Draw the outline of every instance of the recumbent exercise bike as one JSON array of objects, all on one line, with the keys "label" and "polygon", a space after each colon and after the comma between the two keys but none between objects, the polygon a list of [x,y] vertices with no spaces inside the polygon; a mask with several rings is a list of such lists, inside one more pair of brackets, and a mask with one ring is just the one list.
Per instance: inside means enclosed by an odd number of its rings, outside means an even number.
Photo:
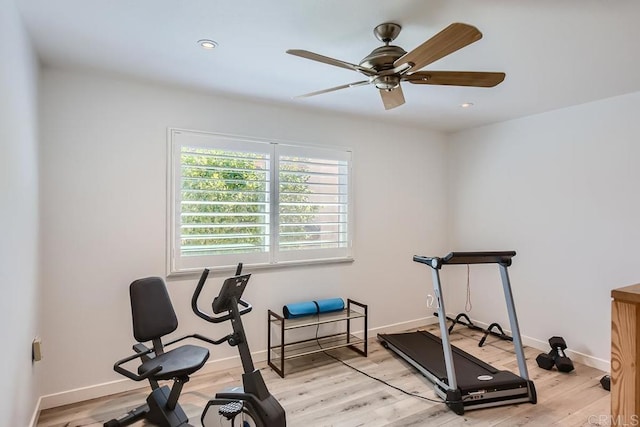
[{"label": "recumbent exercise bike", "polygon": [[[227,342],[232,346],[237,346],[243,367],[243,386],[223,390],[207,403],[201,417],[202,426],[206,427],[222,425],[218,421],[225,419],[234,427],[236,418],[240,419],[240,427],[254,426],[259,427],[286,427],[285,411],[276,399],[269,392],[259,370],[255,370],[240,316],[252,311],[252,306],[241,298],[251,274],[242,275],[242,263],[237,268],[235,276],[225,280],[219,294],[212,302],[213,316],[201,311],[197,302],[209,273],[209,269],[204,269],[193,295],[191,303],[192,309],[197,316],[211,323],[231,321],[233,333],[215,341],[197,333],[174,340],[163,345],[161,338],[177,329],[177,320],[164,281],[157,276],[134,281],[130,286],[130,291],[134,336],[139,342],[132,347],[136,353],[115,363],[113,370],[135,381],[149,380],[152,390],[145,404],[132,410],[121,418],[107,421],[103,427],[120,427],[129,425],[143,418],[160,427],[190,426],[186,414],[177,402],[184,384],[189,381],[189,375],[202,368],[209,356],[208,349],[193,345],[184,345],[165,352],[163,348],[189,338],[194,338],[216,345]],[[137,374],[121,366],[126,363],[140,357],[142,363],[138,368]],[[172,388],[157,384],[162,380],[174,380]],[[148,348],[141,342],[152,341],[152,348]]]}]

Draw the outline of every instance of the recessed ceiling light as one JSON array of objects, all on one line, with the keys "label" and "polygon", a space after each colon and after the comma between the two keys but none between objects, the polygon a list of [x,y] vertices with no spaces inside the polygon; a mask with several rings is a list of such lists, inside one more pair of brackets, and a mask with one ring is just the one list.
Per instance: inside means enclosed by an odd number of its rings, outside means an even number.
[{"label": "recessed ceiling light", "polygon": [[469,108],[473,106],[474,104],[470,102],[466,102],[459,105],[463,108]]},{"label": "recessed ceiling light", "polygon": [[198,41],[198,44],[204,49],[210,50],[216,48],[218,45],[218,43],[212,40],[206,39],[202,39]]}]

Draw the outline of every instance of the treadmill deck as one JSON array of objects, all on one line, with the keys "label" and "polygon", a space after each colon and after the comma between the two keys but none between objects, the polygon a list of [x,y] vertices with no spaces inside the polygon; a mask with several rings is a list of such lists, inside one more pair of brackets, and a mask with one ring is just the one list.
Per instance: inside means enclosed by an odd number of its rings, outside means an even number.
[{"label": "treadmill deck", "polygon": [[[501,371],[475,357],[452,345],[452,348],[457,385],[463,396],[480,390],[491,391],[496,391],[516,389],[522,389],[523,394],[527,393],[527,381],[519,376],[509,371]],[[391,347],[400,351],[402,356],[411,360],[425,369],[444,383],[448,385],[442,342],[440,338],[428,332],[420,330],[415,332],[392,334],[379,334],[378,337],[380,341],[389,343]]]}]

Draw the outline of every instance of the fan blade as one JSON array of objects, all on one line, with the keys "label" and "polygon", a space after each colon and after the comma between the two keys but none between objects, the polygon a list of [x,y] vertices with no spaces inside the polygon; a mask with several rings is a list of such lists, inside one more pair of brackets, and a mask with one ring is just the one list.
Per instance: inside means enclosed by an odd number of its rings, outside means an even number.
[{"label": "fan blade", "polygon": [[417,71],[423,67],[440,59],[482,38],[482,33],[476,28],[470,25],[461,23],[453,23],[434,36],[403,56],[396,60],[393,65],[398,66],[405,63],[413,63],[412,69]]},{"label": "fan blade", "polygon": [[388,110],[392,109],[404,104],[405,100],[402,89],[399,84],[397,87],[391,90],[385,90],[381,89],[380,93],[385,109]]},{"label": "fan blade", "polygon": [[343,61],[318,54],[309,51],[296,49],[288,50],[287,49],[286,53],[308,59],[339,67],[355,71],[360,72],[366,75],[373,75],[377,72],[371,69],[354,64]]},{"label": "fan blade", "polygon": [[443,85],[462,86],[485,87],[494,87],[503,81],[506,75],[501,72],[473,72],[451,71],[422,71],[403,76],[402,80],[417,84]]},{"label": "fan blade", "polygon": [[347,88],[365,85],[370,84],[370,80],[364,80],[366,81],[361,81],[343,85],[335,87],[314,92],[302,95],[295,96],[295,98],[304,98],[313,96],[326,93],[335,91]]}]

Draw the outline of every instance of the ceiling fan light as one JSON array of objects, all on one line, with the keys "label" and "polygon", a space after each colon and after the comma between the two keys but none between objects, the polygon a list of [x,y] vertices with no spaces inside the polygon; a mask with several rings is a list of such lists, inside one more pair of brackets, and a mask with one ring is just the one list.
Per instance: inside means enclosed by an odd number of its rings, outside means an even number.
[{"label": "ceiling fan light", "polygon": [[374,79],[374,83],[376,87],[381,90],[387,90],[389,91],[394,89],[399,86],[400,82],[400,78],[395,75],[389,75],[387,76],[380,76]]}]

